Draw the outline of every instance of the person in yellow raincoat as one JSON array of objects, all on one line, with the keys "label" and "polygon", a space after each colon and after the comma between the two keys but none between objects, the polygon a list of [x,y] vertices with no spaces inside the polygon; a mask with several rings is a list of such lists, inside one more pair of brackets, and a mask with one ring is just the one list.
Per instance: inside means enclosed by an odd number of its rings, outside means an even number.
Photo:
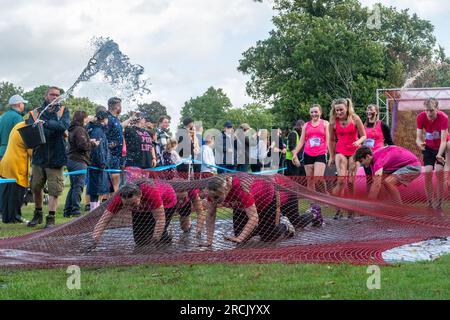
[{"label": "person in yellow raincoat", "polygon": [[4,199],[2,206],[2,219],[4,223],[20,223],[24,222],[21,213],[21,205],[22,207],[24,197],[29,186],[30,162],[32,151],[32,149],[27,149],[18,130],[26,125],[25,122],[20,122],[14,126],[10,134],[7,149],[0,163],[0,177],[3,179],[13,179],[17,181],[14,183],[6,183],[0,196]]}]

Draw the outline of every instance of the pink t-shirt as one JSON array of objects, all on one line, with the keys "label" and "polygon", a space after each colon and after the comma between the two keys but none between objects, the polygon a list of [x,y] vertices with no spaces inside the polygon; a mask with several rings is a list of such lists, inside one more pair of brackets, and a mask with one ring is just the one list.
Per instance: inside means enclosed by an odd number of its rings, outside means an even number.
[{"label": "pink t-shirt", "polygon": [[[427,147],[433,150],[439,150],[441,139],[441,130],[447,130],[449,126],[448,123],[448,116],[444,112],[440,111],[437,113],[437,117],[434,121],[430,121],[427,117],[426,112],[420,113],[417,118],[417,128],[425,131],[426,140],[425,141]],[[446,141],[450,141],[450,136],[448,136]]]},{"label": "pink t-shirt", "polygon": [[339,120],[336,119],[335,129],[335,133],[338,140],[336,144],[336,153],[341,154],[348,157],[353,156],[357,149],[357,147],[353,146],[353,143],[358,140],[358,129],[353,120],[351,120],[346,127],[342,127]]},{"label": "pink t-shirt", "polygon": [[373,159],[371,167],[372,169],[372,175],[382,168],[384,173],[392,173],[404,167],[409,166],[421,166],[421,163],[417,157],[410,151],[404,148],[397,146],[389,146],[379,149],[373,153]]},{"label": "pink t-shirt", "polygon": [[305,140],[304,153],[312,157],[316,157],[322,155],[327,154],[327,146],[326,135],[325,122],[321,119],[318,125],[314,127],[310,121],[306,124],[305,133]]},{"label": "pink t-shirt", "polygon": [[[155,182],[155,184],[153,185],[146,183],[141,184],[139,187],[142,193],[140,205],[136,208],[131,209],[134,212],[149,212],[162,206],[166,209],[171,208],[176,205],[177,201],[176,193],[170,185],[159,182]],[[112,213],[115,214],[120,211],[123,207],[122,199],[119,194],[117,194],[109,204],[108,203],[107,210]]]},{"label": "pink t-shirt", "polygon": [[369,128],[365,126],[366,135],[367,139],[365,140],[364,145],[368,146],[373,151],[375,151],[379,149],[384,147],[384,135],[382,129],[382,122],[379,120],[374,126],[373,128]]}]

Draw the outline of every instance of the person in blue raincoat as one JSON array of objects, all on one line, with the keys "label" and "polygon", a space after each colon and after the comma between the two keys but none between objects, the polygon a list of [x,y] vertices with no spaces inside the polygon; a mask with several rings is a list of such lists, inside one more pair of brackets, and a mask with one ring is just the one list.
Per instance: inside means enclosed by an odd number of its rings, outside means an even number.
[{"label": "person in blue raincoat", "polygon": [[93,211],[99,206],[99,196],[108,194],[110,189],[110,178],[108,172],[105,171],[108,167],[110,157],[107,137],[105,131],[107,130],[108,122],[108,113],[105,111],[99,111],[96,115],[96,121],[90,123],[88,127],[88,133],[91,139],[95,139],[97,141],[98,145],[91,150],[91,166],[88,170],[89,179],[87,189],[87,193],[90,197],[90,210]]}]

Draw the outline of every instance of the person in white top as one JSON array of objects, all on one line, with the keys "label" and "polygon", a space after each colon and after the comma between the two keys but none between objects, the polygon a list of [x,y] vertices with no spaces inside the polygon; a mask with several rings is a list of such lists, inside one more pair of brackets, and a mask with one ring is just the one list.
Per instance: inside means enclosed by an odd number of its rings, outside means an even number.
[{"label": "person in white top", "polygon": [[257,141],[256,145],[250,148],[251,168],[251,172],[260,172],[264,165],[264,161],[266,160],[268,152],[268,133],[267,129],[261,129],[255,138]]},{"label": "person in white top", "polygon": [[211,176],[217,173],[217,169],[212,166],[216,166],[214,153],[213,151],[214,141],[214,137],[210,135],[206,135],[208,136],[205,136],[205,145],[202,146],[202,157],[203,163],[202,161],[201,171],[202,177],[206,177]]}]

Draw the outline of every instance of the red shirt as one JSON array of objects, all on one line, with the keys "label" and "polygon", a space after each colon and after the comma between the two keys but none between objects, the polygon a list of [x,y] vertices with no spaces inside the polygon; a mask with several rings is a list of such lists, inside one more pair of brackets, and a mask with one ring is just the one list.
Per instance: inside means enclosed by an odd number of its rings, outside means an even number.
[{"label": "red shirt", "polygon": [[336,154],[341,154],[348,157],[353,156],[358,148],[352,145],[354,142],[358,140],[358,129],[356,125],[352,119],[346,127],[341,126],[340,121],[336,118],[336,124],[335,134],[337,138],[336,149]]},{"label": "red shirt", "polygon": [[366,135],[367,139],[365,140],[364,145],[369,147],[373,151],[375,151],[379,149],[384,147],[384,135],[382,129],[382,122],[379,120],[374,126],[373,128],[369,128],[365,126]]},{"label": "red shirt", "polygon": [[[296,188],[296,184],[289,178],[285,176],[281,175],[276,175],[274,179],[274,182],[280,186],[290,190],[292,190]],[[289,198],[293,195],[293,191],[281,191],[279,192],[280,196],[280,204],[281,206],[285,205],[289,202]]]},{"label": "red shirt", "polygon": [[325,123],[323,119],[321,119],[318,125],[314,127],[311,120],[308,122],[305,129],[305,140],[304,153],[312,157],[314,157],[327,154],[327,147],[326,132]]},{"label": "red shirt", "polygon": [[[448,130],[448,116],[444,112],[440,111],[437,113],[437,117],[434,121],[430,121],[427,117],[426,112],[420,113],[417,118],[417,128],[425,131],[426,140],[425,141],[427,147],[433,150],[439,150],[440,146],[441,138],[441,130]],[[450,140],[450,136],[448,136],[446,141]]]},{"label": "red shirt", "polygon": [[372,170],[372,174],[374,174],[383,167],[383,172],[387,173],[391,173],[396,171],[403,167],[410,166],[421,166],[419,159],[410,151],[404,148],[396,146],[388,146],[378,150],[373,153]]},{"label": "red shirt", "polygon": [[[176,193],[175,192],[171,185],[162,183],[157,181],[154,185],[148,183],[144,183],[139,185],[142,195],[140,205],[136,208],[131,209],[134,212],[149,212],[162,206],[166,209],[171,208],[176,205],[177,201]],[[118,193],[108,205],[107,210],[112,213],[115,214],[120,211],[123,207],[123,203],[121,198],[119,194]]]},{"label": "red shirt", "polygon": [[179,207],[182,207],[187,206],[187,205],[192,203],[192,201],[200,196],[200,189],[193,189],[189,191],[188,190],[187,196],[181,199],[179,199]]},{"label": "red shirt", "polygon": [[238,177],[233,177],[232,181],[232,185],[230,190],[225,200],[222,205],[229,208],[238,209],[245,209],[250,207],[255,204],[258,211],[264,210],[267,206],[271,204],[274,197],[274,188],[272,184],[263,180],[254,180],[252,183],[248,192],[244,190]]}]

